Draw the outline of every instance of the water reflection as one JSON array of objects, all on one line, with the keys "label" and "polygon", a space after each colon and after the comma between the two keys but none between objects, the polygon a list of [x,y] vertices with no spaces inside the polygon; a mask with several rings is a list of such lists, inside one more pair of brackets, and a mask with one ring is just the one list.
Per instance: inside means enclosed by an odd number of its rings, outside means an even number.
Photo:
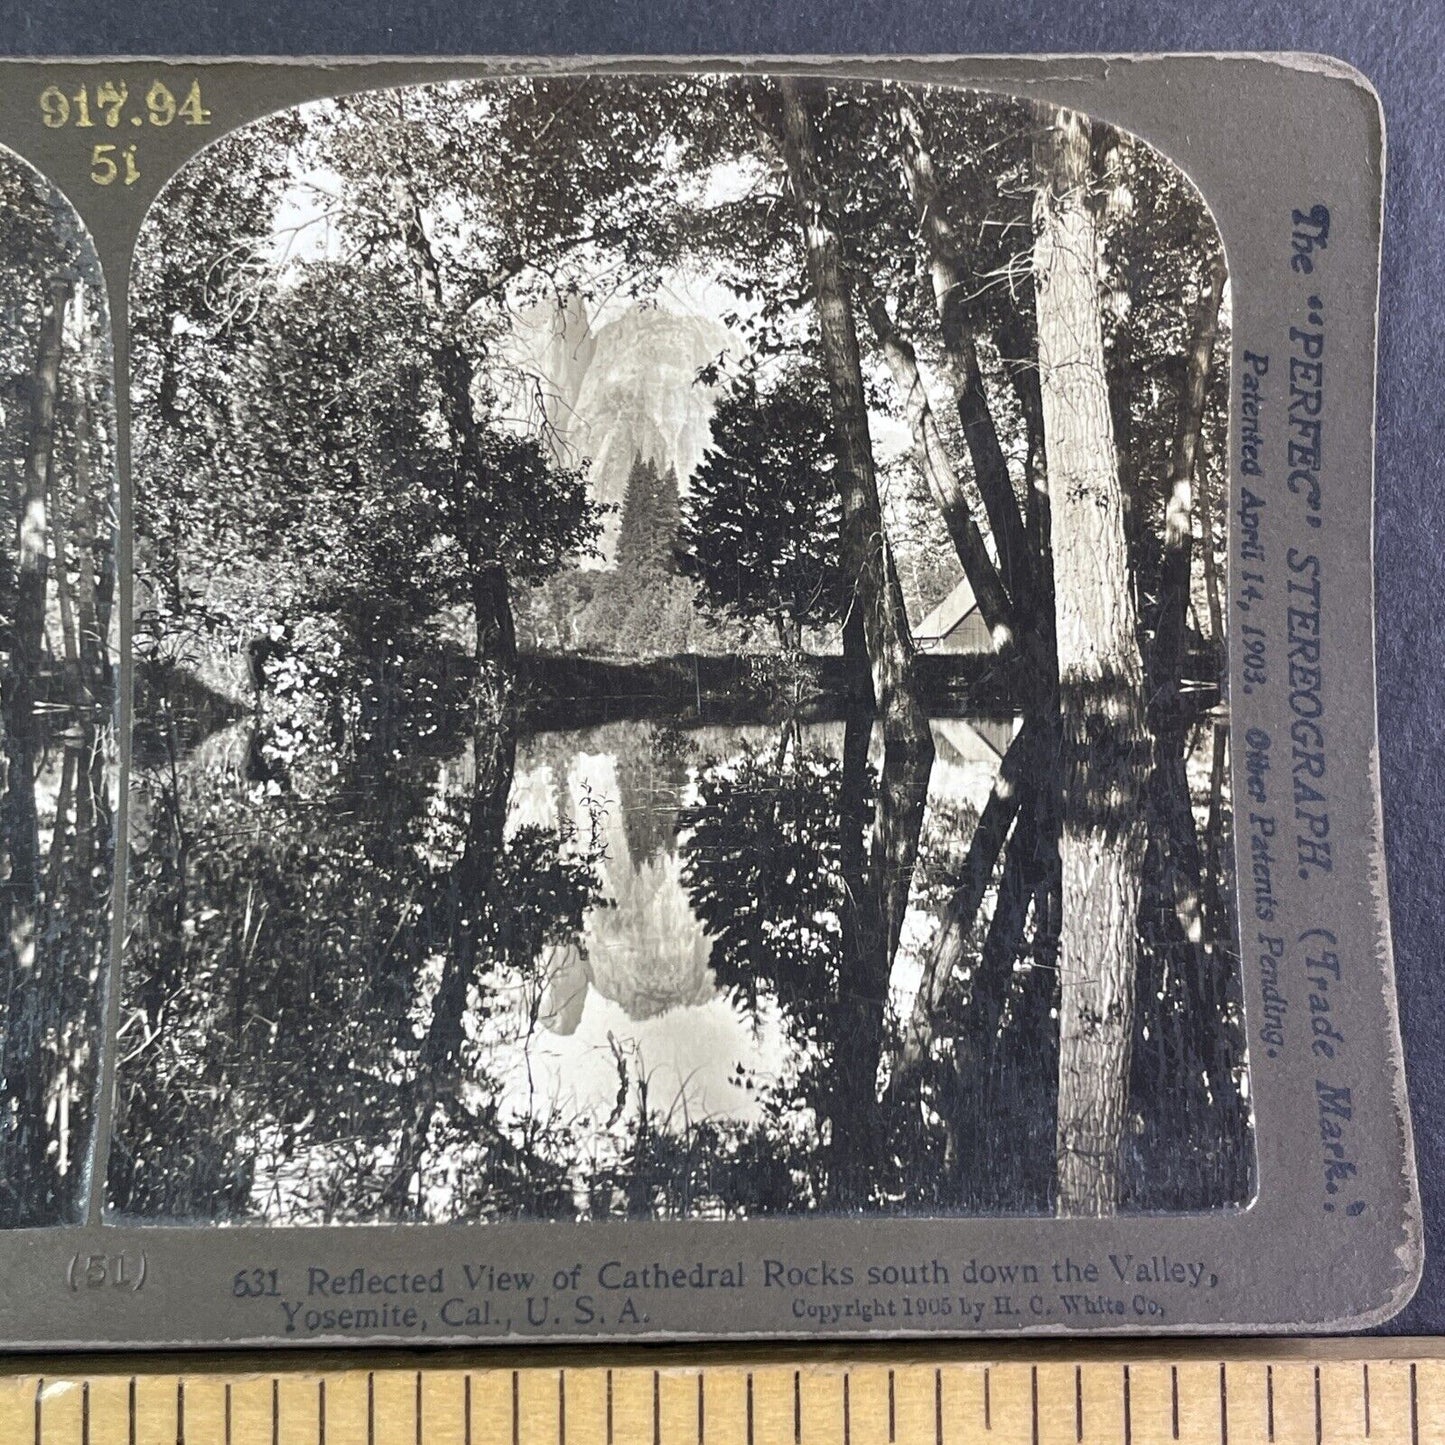
[{"label": "water reflection", "polygon": [[[866,816],[886,762],[881,726],[861,720],[684,728],[631,722],[521,736],[504,778],[483,785],[475,740],[430,765],[422,758],[361,779],[256,775],[254,723],[239,721],[200,741],[174,769],[143,772],[135,832],[137,927],[128,966],[125,1097],[111,1197],[126,1213],[283,1220],[490,1215],[519,1189],[521,1213],[679,1212],[671,1152],[775,1155],[778,1208],[820,1206],[832,1185],[798,1178],[798,1154],[827,1154],[857,1061],[858,986],[846,977],[843,815]],[[907,1011],[970,820],[983,805],[1017,724],[1004,720],[935,721],[918,861],[903,880],[907,895],[883,998],[867,1009],[878,1073],[884,1010]],[[490,861],[457,896],[486,789],[505,782],[505,813]],[[733,1182],[703,1210],[747,1211]],[[861,1086],[875,1110],[874,1079],[865,1068]]]},{"label": "water reflection", "polygon": [[[149,706],[138,740],[118,1124],[108,1187],[112,1210],[129,1218],[308,1223],[380,1220],[742,1216],[784,1212],[1047,1212],[1054,1206],[1058,1020],[1056,826],[1037,728],[1013,718],[934,718],[920,739],[899,739],[871,716],[698,725],[636,720],[537,732],[463,708],[428,710],[424,732],[386,706],[367,711],[330,753],[292,712],[240,719],[203,735],[165,724],[166,710]],[[1184,930],[1171,849],[1151,852],[1139,925],[1141,980],[1126,1199],[1134,1207],[1199,1207],[1235,1199],[1247,1177],[1230,930],[1226,848],[1209,847],[1200,928]],[[1167,784],[1202,838],[1228,840],[1219,728],[1200,727]]]},{"label": "water reflection", "polygon": [[[491,1064],[487,1083],[505,1113],[557,1112],[594,1131],[634,1122],[642,1100],[636,1087],[619,1103],[621,1070],[647,1082],[650,1106],[680,1133],[699,1120],[755,1123],[763,1117],[766,1092],[796,1072],[795,1048],[776,998],[724,988],[710,962],[719,941],[699,917],[684,880],[695,831],[678,824],[700,801],[699,778],[729,778],[735,801],[752,762],[780,746],[777,727],[708,727],[683,733],[616,724],[572,733],[543,733],[521,742],[507,828],[542,828],[571,834],[575,851],[592,851],[601,889],[577,939],[549,948],[533,976],[504,989],[476,1035]],[[930,810],[937,815],[981,807],[1014,724],[994,720],[943,719],[933,724],[937,756],[929,783]],[[936,927],[936,914],[919,898],[909,911],[895,967],[895,992],[904,997],[917,987],[918,954]],[[806,757],[842,760],[843,723],[799,726],[788,743]],[[443,790],[465,784],[466,761],[442,769]],[[766,806],[776,803],[771,782],[752,778],[751,794]]]}]

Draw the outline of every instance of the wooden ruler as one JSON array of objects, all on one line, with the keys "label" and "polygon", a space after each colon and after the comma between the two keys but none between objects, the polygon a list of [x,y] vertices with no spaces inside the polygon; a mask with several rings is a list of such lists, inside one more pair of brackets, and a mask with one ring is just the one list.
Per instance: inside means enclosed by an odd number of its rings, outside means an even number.
[{"label": "wooden ruler", "polygon": [[903,1349],[739,1354],[722,1350],[503,1355],[265,1356],[12,1360],[0,1368],[0,1445],[886,1445],[1335,1445],[1445,1445],[1445,1341],[1275,1342],[1262,1347],[1057,1347],[984,1351]]}]

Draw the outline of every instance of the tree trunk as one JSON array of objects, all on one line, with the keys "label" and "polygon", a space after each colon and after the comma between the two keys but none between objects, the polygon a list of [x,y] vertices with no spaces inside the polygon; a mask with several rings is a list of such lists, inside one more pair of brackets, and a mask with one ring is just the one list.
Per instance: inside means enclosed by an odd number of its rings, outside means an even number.
[{"label": "tree trunk", "polygon": [[909,730],[884,723],[884,750],[869,844],[863,841],[871,717],[854,712],[845,728],[840,819],[840,858],[844,887],[839,995],[832,1034],[833,1070],[829,1104],[832,1206],[846,1210],[866,1207],[882,1161],[882,1114],[877,1088],[885,1031],[889,983],[911,889],[934,751],[927,729],[920,739]]},{"label": "tree trunk", "polygon": [[26,460],[19,523],[15,615],[12,631],[12,679],[7,695],[11,717],[7,718],[7,734],[32,732],[33,708],[44,643],[48,561],[47,501],[55,442],[55,425],[59,387],[63,317],[72,286],[68,279],[57,277],[50,280],[47,301],[43,309],[31,407],[31,438]]},{"label": "tree trunk", "polygon": [[919,468],[944,521],[997,651],[1017,642],[1019,633],[1013,606],[974,519],[939,432],[911,343],[896,328],[881,297],[875,297],[867,306],[867,314],[902,400]]},{"label": "tree trunk", "polygon": [[65,694],[73,699],[82,695],[84,690],[81,678],[80,643],[76,619],[76,610],[70,575],[70,550],[69,546],[70,518],[63,487],[59,482],[53,465],[50,471],[50,496],[51,541],[54,565],[54,577],[65,669]]},{"label": "tree trunk", "polygon": [[[1197,745],[1187,740],[1157,749],[1151,782],[1150,829],[1140,921],[1140,988],[1133,1081],[1140,1151],[1157,1166],[1137,1182],[1139,1206],[1146,1209],[1205,1208],[1239,1202],[1248,1186],[1248,1165],[1240,1145],[1247,1136],[1235,1073],[1241,1041],[1236,1029],[1239,967],[1231,909],[1218,914],[1209,893],[1220,862],[1207,829],[1202,841],[1190,797],[1185,761]],[[1224,779],[1217,731],[1214,778]]]},{"label": "tree trunk", "polygon": [[[1110,406],[1124,512],[1124,528],[1129,559],[1136,619],[1145,616],[1146,598],[1154,596],[1157,551],[1152,544],[1149,522],[1139,491],[1132,409],[1138,382],[1135,372],[1135,352],[1128,273],[1121,267],[1114,267],[1101,281],[1101,296],[1105,314],[1112,315],[1115,323],[1107,357]],[[1095,166],[1095,210],[1105,231],[1122,222],[1128,188],[1124,175],[1125,158],[1133,142],[1113,126],[1096,122],[1090,139]]]},{"label": "tree trunk", "polygon": [[477,658],[480,668],[495,668],[503,681],[509,683],[515,676],[518,653],[514,618],[510,603],[510,591],[505,570],[501,564],[479,559],[473,562],[472,594],[477,633]]},{"label": "tree trunk", "polygon": [[[429,1138],[438,1106],[455,1097],[463,1046],[469,989],[476,975],[480,945],[498,902],[491,894],[492,879],[505,842],[505,826],[516,761],[517,733],[509,700],[503,698],[494,713],[482,699],[473,738],[474,779],[463,851],[441,888],[439,900],[447,951],[403,1111],[395,1163],[385,1194],[389,1210],[400,1219],[423,1215],[424,1177]],[[510,1164],[522,1158],[514,1143],[498,1131],[487,1130],[490,1147]]]},{"label": "tree trunk", "polygon": [[93,380],[87,367],[84,376],[74,390],[75,424],[75,492],[74,527],[78,566],[77,605],[81,677],[85,697],[94,699],[103,686],[103,657],[105,641],[100,629],[96,563],[97,516],[96,512],[91,451],[93,432],[91,419],[94,402]]},{"label": "tree trunk", "polygon": [[890,1094],[900,1094],[925,1060],[933,1038],[934,1022],[954,978],[961,972],[974,924],[1020,806],[1022,783],[1029,770],[1040,761],[1037,724],[1026,723],[1003,757],[998,775],[978,820],[956,884],[946,906],[944,921],[925,962],[914,1004],[894,1061]]},{"label": "tree trunk", "polygon": [[1213,953],[1217,956],[1220,942],[1230,937],[1233,927],[1224,882],[1227,875],[1223,865],[1225,830],[1222,812],[1229,744],[1229,725],[1227,720],[1215,720],[1212,730],[1210,790],[1206,817],[1205,844],[1204,914],[1206,935]]},{"label": "tree trunk", "polygon": [[910,106],[901,111],[904,135],[903,156],[904,179],[916,212],[927,253],[944,346],[959,415],[976,482],[988,516],[1005,588],[1016,606],[1027,614],[1033,601],[1033,570],[1029,543],[985,389],[975,335],[967,313],[967,277],[960,244],[948,220],[933,160],[925,141],[921,121]]},{"label": "tree trunk", "polygon": [[1021,609],[1032,610],[1034,573],[1027,535],[989,403],[974,335],[956,319],[943,333],[955,380],[957,410],[985,506],[1007,589]]},{"label": "tree trunk", "polygon": [[1030,626],[1037,642],[1041,676],[1040,708],[1056,711],[1058,668],[1055,633],[1054,571],[1043,407],[1035,342],[1022,317],[1011,309],[994,338],[1025,423],[1026,443],[1025,477],[1026,481],[1025,525],[1033,568],[1032,585],[1033,613]]},{"label": "tree trunk", "polygon": [[[163,495],[155,495],[149,500],[159,513],[160,522],[156,526],[158,543],[161,524],[165,527],[164,551],[159,559],[159,585],[169,609],[174,615],[184,615],[186,608],[184,596],[184,548],[189,539],[182,518],[182,508]],[[189,422],[180,405],[179,364],[173,330],[162,347],[160,373],[158,378],[156,404],[159,417],[170,434],[179,435]],[[179,314],[172,317],[172,327]],[[113,589],[113,575],[109,583]]]},{"label": "tree trunk", "polygon": [[1008,380],[1017,400],[1025,426],[1026,442],[1025,474],[1028,488],[1025,511],[1025,520],[1031,554],[1039,557],[1049,545],[1047,466],[1040,384],[1034,340],[1024,318],[1010,307],[995,333],[995,342]]},{"label": "tree trunk", "polygon": [[[1193,536],[1193,481],[1198,463],[1202,423],[1225,279],[1224,258],[1217,251],[1210,263],[1206,286],[1201,290],[1192,324],[1184,384],[1180,399],[1170,459],[1159,607],[1154,647],[1153,690],[1167,708],[1176,707],[1186,640],[1186,622],[1190,603]],[[1212,536],[1205,539],[1205,545],[1212,553]]]},{"label": "tree trunk", "polygon": [[840,235],[820,178],[811,123],[797,81],[785,78],[778,81],[782,102],[782,148],[801,229],[820,329],[838,447],[842,513],[842,561],[854,587],[850,614],[860,612],[875,705],[885,719],[894,716],[916,736],[926,731],[926,723],[909,681],[913,643],[901,592],[891,566],[878,493],[851,296],[844,270]]},{"label": "tree trunk", "polygon": [[[1020,1140],[1020,1119],[999,1116],[998,1086],[1014,1051],[1031,1043],[1006,1027],[1006,1015],[1018,978],[1014,963],[1026,952],[1026,932],[1031,900],[1040,866],[1033,779],[1023,784],[1024,797],[1004,852],[993,910],[969,981],[953,1048],[954,1077],[945,1093],[960,1144],[950,1185],[951,1202],[978,1204],[1021,1162],[1013,1154]],[[1019,1206],[1009,1199],[1004,1208]]]},{"label": "tree trunk", "polygon": [[1118,1207],[1132,1035],[1144,829],[1139,806],[1146,758],[1143,683],[1103,349],[1096,224],[1090,201],[1091,170],[1088,122],[1074,111],[1047,111],[1035,158],[1038,179],[1034,262],[1041,394],[1048,460],[1057,644],[1061,691],[1062,895],[1060,1048],[1057,1128],[1058,1210],[1063,1214],[1110,1214]]},{"label": "tree trunk", "polygon": [[1214,539],[1213,504],[1207,458],[1201,452],[1196,461],[1196,473],[1200,522],[1202,557],[1207,607],[1210,621],[1210,640],[1217,652],[1220,666],[1225,662],[1222,590]]},{"label": "tree trunk", "polygon": [[[421,209],[414,193],[404,181],[396,182],[396,198],[401,219],[403,244],[415,267],[419,295],[433,335],[432,360],[442,398],[443,410],[459,452],[479,472],[486,467],[472,397],[476,373],[472,360],[447,331],[446,303],[439,263],[425,229]],[[477,639],[477,658],[482,686],[509,696],[516,672],[517,640],[504,561],[486,556],[485,538],[474,528],[462,540],[468,557]],[[458,516],[466,516],[466,497],[458,494],[454,499]],[[505,275],[494,284],[505,285]]]},{"label": "tree trunk", "polygon": [[836,1209],[859,1208],[865,1204],[877,1142],[876,1080],[882,1045],[883,999],[878,995],[876,959],[883,954],[885,933],[876,895],[870,884],[866,844],[868,757],[873,721],[870,713],[851,711],[845,726],[840,797],[840,867],[843,889],[838,997],[829,1010],[830,1081],[827,1093],[829,1204]]}]

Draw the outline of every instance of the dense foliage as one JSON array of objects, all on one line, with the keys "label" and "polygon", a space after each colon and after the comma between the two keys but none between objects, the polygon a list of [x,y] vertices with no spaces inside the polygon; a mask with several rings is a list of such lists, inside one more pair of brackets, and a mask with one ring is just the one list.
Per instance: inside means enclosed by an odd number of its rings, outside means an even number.
[{"label": "dense foliage", "polygon": [[711,609],[745,621],[766,620],[776,628],[781,646],[798,648],[805,623],[816,626],[839,621],[846,605],[847,589],[840,565],[838,535],[840,516],[835,476],[836,455],[826,398],[817,382],[791,376],[762,395],[753,379],[741,383],[718,406],[712,422],[712,446],[692,481],[680,535],[683,571],[699,580]]}]

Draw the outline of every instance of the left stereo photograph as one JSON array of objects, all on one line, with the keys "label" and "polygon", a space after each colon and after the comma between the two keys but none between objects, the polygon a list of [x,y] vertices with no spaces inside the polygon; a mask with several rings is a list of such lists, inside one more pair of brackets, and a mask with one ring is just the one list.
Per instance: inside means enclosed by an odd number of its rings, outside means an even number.
[{"label": "left stereo photograph", "polygon": [[5,472],[0,525],[0,728],[0,848],[0,1228],[74,1224],[82,1220],[96,1139],[102,1004],[107,981],[115,852],[117,649],[116,478],[112,346],[105,285],[95,247],[72,205],[50,182],[12,152],[0,147],[0,462]]}]

